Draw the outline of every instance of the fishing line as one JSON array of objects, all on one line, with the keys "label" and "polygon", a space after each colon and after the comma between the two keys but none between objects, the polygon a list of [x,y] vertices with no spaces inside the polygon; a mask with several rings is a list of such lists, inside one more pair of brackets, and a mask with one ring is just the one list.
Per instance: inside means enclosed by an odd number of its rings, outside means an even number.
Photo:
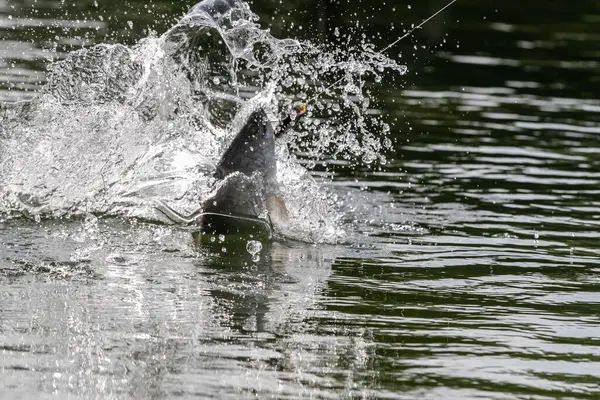
[{"label": "fishing line", "polygon": [[428,18],[420,23],[420,24],[410,30],[404,35],[400,37],[395,41],[380,51],[382,53],[386,51],[395,45],[402,40],[410,35],[416,30],[420,28],[425,24],[456,2],[458,0],[452,0],[446,5]]},{"label": "fishing line", "polygon": [[[458,0],[451,0],[451,1],[428,18],[424,20],[418,25],[411,29],[392,43],[379,51],[382,53],[388,50],[394,46],[402,40],[409,36],[416,30],[420,28],[425,24],[438,15]],[[346,76],[344,76],[328,86],[322,92],[317,94],[308,100],[305,104],[308,104],[312,102],[322,95],[323,93],[344,80]]]}]

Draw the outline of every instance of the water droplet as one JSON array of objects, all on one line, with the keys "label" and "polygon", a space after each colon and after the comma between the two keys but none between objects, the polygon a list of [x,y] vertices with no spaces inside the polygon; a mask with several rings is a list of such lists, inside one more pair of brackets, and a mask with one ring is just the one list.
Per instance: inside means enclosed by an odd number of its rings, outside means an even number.
[{"label": "water droplet", "polygon": [[[251,240],[247,242],[246,249],[250,255],[256,256],[259,254],[263,247],[261,242],[259,241]],[[253,256],[253,260],[254,262],[254,258]]]},{"label": "water droplet", "polygon": [[368,152],[363,155],[363,162],[367,163],[365,164],[370,164],[374,162],[376,158],[376,157],[373,153],[369,152]]},{"label": "water droplet", "polygon": [[225,240],[225,236],[222,234],[221,233],[218,237],[220,243],[223,243]]}]

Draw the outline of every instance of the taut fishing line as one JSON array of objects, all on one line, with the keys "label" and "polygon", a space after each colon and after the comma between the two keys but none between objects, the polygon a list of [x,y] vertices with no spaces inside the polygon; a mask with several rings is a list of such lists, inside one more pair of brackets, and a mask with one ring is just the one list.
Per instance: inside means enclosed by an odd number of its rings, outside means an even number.
[{"label": "taut fishing line", "polygon": [[[457,1],[458,0],[451,0],[450,2],[429,17],[421,22],[420,24],[414,27],[407,32],[396,40],[381,50],[380,49],[380,54],[388,50],[394,46],[402,40],[409,36],[416,30],[420,28],[425,24],[438,15]],[[342,77],[325,88],[323,92],[327,90],[336,85],[345,79],[345,77]],[[318,93],[306,102],[307,105],[317,99],[323,93]]]}]

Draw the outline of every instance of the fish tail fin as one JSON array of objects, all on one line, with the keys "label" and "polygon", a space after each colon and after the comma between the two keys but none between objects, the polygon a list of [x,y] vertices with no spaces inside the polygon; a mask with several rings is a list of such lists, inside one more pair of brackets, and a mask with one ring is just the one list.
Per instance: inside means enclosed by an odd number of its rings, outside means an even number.
[{"label": "fish tail fin", "polygon": [[197,217],[201,210],[195,212],[187,216],[184,215],[175,210],[164,202],[159,200],[154,208],[161,213],[171,222],[175,224],[183,225],[187,225],[193,222]]}]

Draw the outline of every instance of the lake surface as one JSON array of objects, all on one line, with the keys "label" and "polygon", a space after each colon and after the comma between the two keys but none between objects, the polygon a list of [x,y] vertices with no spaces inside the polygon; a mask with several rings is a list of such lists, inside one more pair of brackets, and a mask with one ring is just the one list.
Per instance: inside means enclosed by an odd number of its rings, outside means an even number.
[{"label": "lake surface", "polygon": [[[59,398],[82,399],[201,398],[595,399],[600,397],[600,8],[598,1],[499,3],[459,1],[385,54],[409,68],[404,76],[389,70],[366,84],[372,96],[367,115],[380,115],[389,125],[390,146],[379,151],[388,160],[381,164],[298,151],[296,164],[308,167],[334,211],[321,207],[318,196],[296,207],[323,214],[317,227],[261,245],[260,259],[219,239],[209,248],[194,247],[187,232],[136,216],[133,205],[119,213],[59,214],[31,206],[37,199],[18,197],[29,206],[15,211],[6,187],[0,203],[0,399]],[[175,25],[192,4],[151,1],[112,2],[0,1],[0,98],[4,103],[37,99],[47,81],[46,66],[75,50],[101,43],[132,45],[156,32],[158,36]],[[269,2],[253,1],[250,8],[260,16],[259,24],[277,38],[310,40],[336,49],[365,40],[380,50],[443,6],[444,2],[330,3]],[[62,127],[60,114],[38,114],[53,117],[22,121],[23,146],[13,145],[11,155],[26,157],[40,127]],[[115,132],[126,119],[114,120],[118,107],[91,118],[81,106],[82,127],[108,120]],[[21,187],[47,173],[33,162],[14,176],[32,173]],[[86,148],[76,141],[61,150],[64,159],[75,159]],[[52,192],[66,204],[79,188],[67,185]],[[3,118],[0,140],[9,143],[15,131]],[[37,107],[54,106],[42,97]],[[47,168],[48,181],[60,172]],[[339,229],[344,235],[328,235],[329,229]],[[171,129],[183,129],[174,118]]]}]

